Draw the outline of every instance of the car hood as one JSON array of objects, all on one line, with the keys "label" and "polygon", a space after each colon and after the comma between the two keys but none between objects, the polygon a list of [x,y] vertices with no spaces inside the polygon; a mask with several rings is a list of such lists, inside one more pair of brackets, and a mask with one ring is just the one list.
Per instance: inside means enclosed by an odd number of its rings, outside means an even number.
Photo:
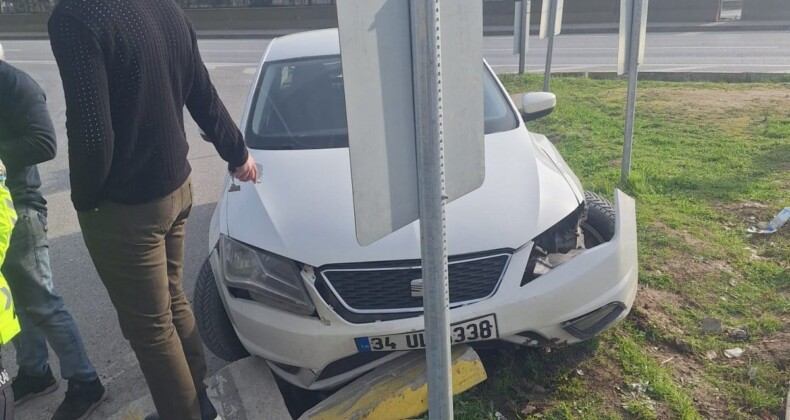
[{"label": "car hood", "polygon": [[[264,250],[315,266],[340,263],[420,259],[420,240],[419,221],[415,222],[367,246],[361,246],[356,239],[349,156],[348,148],[309,150],[251,150],[252,155],[262,168],[260,184],[244,183],[239,191],[224,193],[227,234],[238,240]],[[541,142],[542,136],[531,137],[523,125],[513,131],[486,135],[485,163],[486,173],[482,187],[448,204],[446,212],[448,253],[456,255],[499,249],[518,249],[578,207],[581,194],[578,185],[569,181],[576,178]]]}]

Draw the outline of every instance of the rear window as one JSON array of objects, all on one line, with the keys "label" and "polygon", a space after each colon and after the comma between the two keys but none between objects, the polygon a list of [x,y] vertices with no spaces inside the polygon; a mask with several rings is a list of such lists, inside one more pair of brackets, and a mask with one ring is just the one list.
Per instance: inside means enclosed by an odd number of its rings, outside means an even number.
[{"label": "rear window", "polygon": [[[339,55],[301,60],[266,63],[255,92],[245,134],[247,145],[252,148],[274,150],[335,148],[348,147],[348,137],[341,61]],[[485,134],[511,130],[517,127],[518,121],[492,74],[483,65],[484,77],[484,102]]]}]

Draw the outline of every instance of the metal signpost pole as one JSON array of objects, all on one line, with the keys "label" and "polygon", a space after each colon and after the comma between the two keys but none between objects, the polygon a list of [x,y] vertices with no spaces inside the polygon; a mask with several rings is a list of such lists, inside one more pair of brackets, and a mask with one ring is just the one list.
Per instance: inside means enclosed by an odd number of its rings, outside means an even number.
[{"label": "metal signpost pole", "polygon": [[543,0],[546,1],[551,1],[548,26],[548,34],[547,32],[548,39],[547,54],[546,59],[543,91],[548,92],[550,88],[550,82],[553,53],[555,33],[558,5],[560,0]]},{"label": "metal signpost pole", "polygon": [[525,70],[526,61],[526,57],[529,46],[529,36],[531,16],[531,0],[521,0],[524,5],[524,11],[522,19],[522,49],[522,54],[520,62],[520,66],[521,72],[519,72],[523,74]]},{"label": "metal signpost pole", "polygon": [[446,244],[445,211],[447,196],[445,189],[443,121],[442,108],[441,41],[439,0],[411,0],[412,44],[414,59],[414,94],[419,206],[421,237],[422,273],[424,282],[424,308],[426,351],[428,374],[429,411],[431,419],[449,420],[453,418],[449,321],[448,264]]},{"label": "metal signpost pole", "polygon": [[518,47],[519,49],[519,74],[524,74],[525,70],[526,58],[528,47],[531,4],[531,0],[520,0],[516,6],[516,10],[520,12],[517,17],[520,21],[518,37],[519,37]]},{"label": "metal signpost pole", "polygon": [[623,187],[626,183],[630,172],[634,124],[636,96],[638,76],[638,66],[640,58],[640,46],[642,34],[643,16],[643,11],[646,1],[640,0],[634,0],[631,17],[630,40],[627,68],[629,81],[628,82],[628,88],[623,155],[621,169],[621,178],[620,182]]}]

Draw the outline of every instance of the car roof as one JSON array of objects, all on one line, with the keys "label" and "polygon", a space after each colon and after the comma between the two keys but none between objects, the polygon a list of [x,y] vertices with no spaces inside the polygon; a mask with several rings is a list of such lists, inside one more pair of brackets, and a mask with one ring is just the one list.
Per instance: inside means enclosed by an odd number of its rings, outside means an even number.
[{"label": "car roof", "polygon": [[329,29],[310,31],[288,35],[274,39],[270,44],[268,53],[266,57],[267,62],[274,61],[300,59],[312,57],[323,56],[340,55],[340,50],[338,32],[336,28]]}]

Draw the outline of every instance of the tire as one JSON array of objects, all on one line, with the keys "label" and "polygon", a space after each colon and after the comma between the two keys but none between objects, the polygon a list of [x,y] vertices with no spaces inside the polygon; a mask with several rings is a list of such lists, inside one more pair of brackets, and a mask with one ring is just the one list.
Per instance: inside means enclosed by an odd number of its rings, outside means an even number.
[{"label": "tire", "polygon": [[599,195],[589,191],[585,191],[586,211],[587,211],[586,220],[580,225],[585,235],[585,245],[588,249],[609,241],[613,238],[615,231],[615,210],[611,203]]},{"label": "tire", "polygon": [[204,342],[210,351],[223,360],[231,362],[247,357],[249,354],[240,341],[232,325],[222,301],[209,260],[206,260],[201,268],[195,286],[193,303],[197,326]]}]

